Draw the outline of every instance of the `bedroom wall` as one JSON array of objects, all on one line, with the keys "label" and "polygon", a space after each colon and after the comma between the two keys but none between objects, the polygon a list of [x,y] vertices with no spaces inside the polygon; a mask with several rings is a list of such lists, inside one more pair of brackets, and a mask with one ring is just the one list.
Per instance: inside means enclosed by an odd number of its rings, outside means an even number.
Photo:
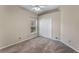
[{"label": "bedroom wall", "polygon": [[5,47],[16,43],[21,41],[30,39],[37,36],[37,32],[36,34],[31,34],[30,30],[31,32],[30,26],[31,28],[31,21],[33,17],[36,17],[36,15],[18,6],[0,6],[0,48],[4,48]]},{"label": "bedroom wall", "polygon": [[77,5],[73,5],[69,6],[70,5],[66,6],[62,6],[60,7],[61,15],[61,41],[65,43],[74,49],[79,52],[79,6]]}]

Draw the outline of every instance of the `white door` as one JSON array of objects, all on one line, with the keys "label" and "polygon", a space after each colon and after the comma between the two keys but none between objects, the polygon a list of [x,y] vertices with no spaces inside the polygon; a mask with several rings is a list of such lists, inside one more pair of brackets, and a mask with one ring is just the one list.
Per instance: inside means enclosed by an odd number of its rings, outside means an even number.
[{"label": "white door", "polygon": [[39,35],[47,38],[51,38],[52,40],[52,18],[48,16],[41,16],[43,17],[39,17]]}]

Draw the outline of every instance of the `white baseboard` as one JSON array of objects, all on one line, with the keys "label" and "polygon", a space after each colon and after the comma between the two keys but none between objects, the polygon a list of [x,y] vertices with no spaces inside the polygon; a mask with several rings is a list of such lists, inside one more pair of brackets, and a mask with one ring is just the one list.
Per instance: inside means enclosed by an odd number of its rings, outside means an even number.
[{"label": "white baseboard", "polygon": [[[79,50],[78,50],[72,46],[65,42],[60,39],[50,39],[52,40],[60,41],[61,42],[68,46],[77,52],[79,52]],[[49,39],[51,38],[47,38]],[[43,36],[42,35],[42,37],[43,37]]]},{"label": "white baseboard", "polygon": [[62,40],[60,40],[60,41],[68,46],[77,52],[79,52],[79,50],[78,50],[72,46]]},{"label": "white baseboard", "polygon": [[[2,47],[0,47],[0,50],[6,48],[17,44],[23,42],[27,40],[31,40],[29,39],[24,39],[26,40],[22,40],[9,45]],[[30,38],[33,39],[37,37],[32,37],[34,38]]]},{"label": "white baseboard", "polygon": [[[79,52],[79,50],[76,49],[77,49],[62,40],[52,39],[51,40],[56,40],[56,41],[59,41],[65,44],[76,51]],[[9,45],[7,45],[8,46],[0,47],[0,50],[12,46],[12,45],[18,44],[18,43],[21,43],[21,42],[26,41],[26,40],[19,41]],[[37,37],[30,38],[32,39]],[[30,39],[27,39],[27,40],[30,40]],[[43,37],[42,35],[41,37]],[[50,39],[50,38],[47,38]],[[38,36],[37,36],[38,37]]]}]

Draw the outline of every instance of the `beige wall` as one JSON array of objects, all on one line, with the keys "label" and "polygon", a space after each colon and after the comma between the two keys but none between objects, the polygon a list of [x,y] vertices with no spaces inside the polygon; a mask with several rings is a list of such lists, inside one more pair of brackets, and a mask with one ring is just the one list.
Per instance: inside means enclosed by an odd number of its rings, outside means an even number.
[{"label": "beige wall", "polygon": [[[60,14],[59,10],[54,12],[53,11],[49,13],[42,15],[40,16],[50,16],[52,19],[52,39],[59,40],[60,38]],[[58,37],[58,39],[55,38]]]},{"label": "beige wall", "polygon": [[69,45],[73,48],[79,52],[79,6],[62,6],[60,7],[61,13],[61,40],[65,43]]},{"label": "beige wall", "polygon": [[[34,35],[30,33],[30,24],[33,16],[34,18],[36,15],[26,10],[21,8],[18,6],[0,6],[0,48],[5,47],[7,46],[15,43],[18,42],[29,39],[33,37],[36,37],[37,35],[38,34],[34,34]],[[22,38],[19,38],[20,37]]]},{"label": "beige wall", "polygon": [[52,27],[52,33],[53,39],[56,39],[56,37],[60,37],[59,38],[61,41],[69,46],[79,52],[79,6],[73,6],[75,5],[71,6],[67,5],[69,6],[61,6],[59,7],[59,11],[57,11],[45,14],[43,15],[50,16],[51,16],[53,21],[52,20],[53,24],[52,22],[53,29]]},{"label": "beige wall", "polygon": [[[21,41],[29,39],[33,37],[36,37],[37,35],[38,34],[34,34],[34,35],[30,33],[30,24],[33,16],[34,18],[36,15],[17,6],[0,6],[0,48],[5,47],[9,45],[14,44]],[[79,51],[79,6],[60,6],[60,11],[58,11],[52,12],[44,15],[48,16],[47,15],[52,17],[52,35],[53,39],[56,39],[57,36],[59,40],[60,38],[60,33],[61,35],[61,41],[62,41],[70,46],[76,50]],[[18,38],[21,37],[21,39]],[[61,21],[60,19],[61,16]]]}]

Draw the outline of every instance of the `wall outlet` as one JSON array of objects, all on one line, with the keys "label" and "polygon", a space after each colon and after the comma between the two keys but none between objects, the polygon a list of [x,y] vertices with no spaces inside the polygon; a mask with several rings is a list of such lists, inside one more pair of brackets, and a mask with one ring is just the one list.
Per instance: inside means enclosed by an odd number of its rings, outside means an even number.
[{"label": "wall outlet", "polygon": [[22,39],[20,36],[19,39]]},{"label": "wall outlet", "polygon": [[58,39],[58,37],[55,37],[55,39]]},{"label": "wall outlet", "polygon": [[72,41],[69,40],[68,42],[70,43]]}]

